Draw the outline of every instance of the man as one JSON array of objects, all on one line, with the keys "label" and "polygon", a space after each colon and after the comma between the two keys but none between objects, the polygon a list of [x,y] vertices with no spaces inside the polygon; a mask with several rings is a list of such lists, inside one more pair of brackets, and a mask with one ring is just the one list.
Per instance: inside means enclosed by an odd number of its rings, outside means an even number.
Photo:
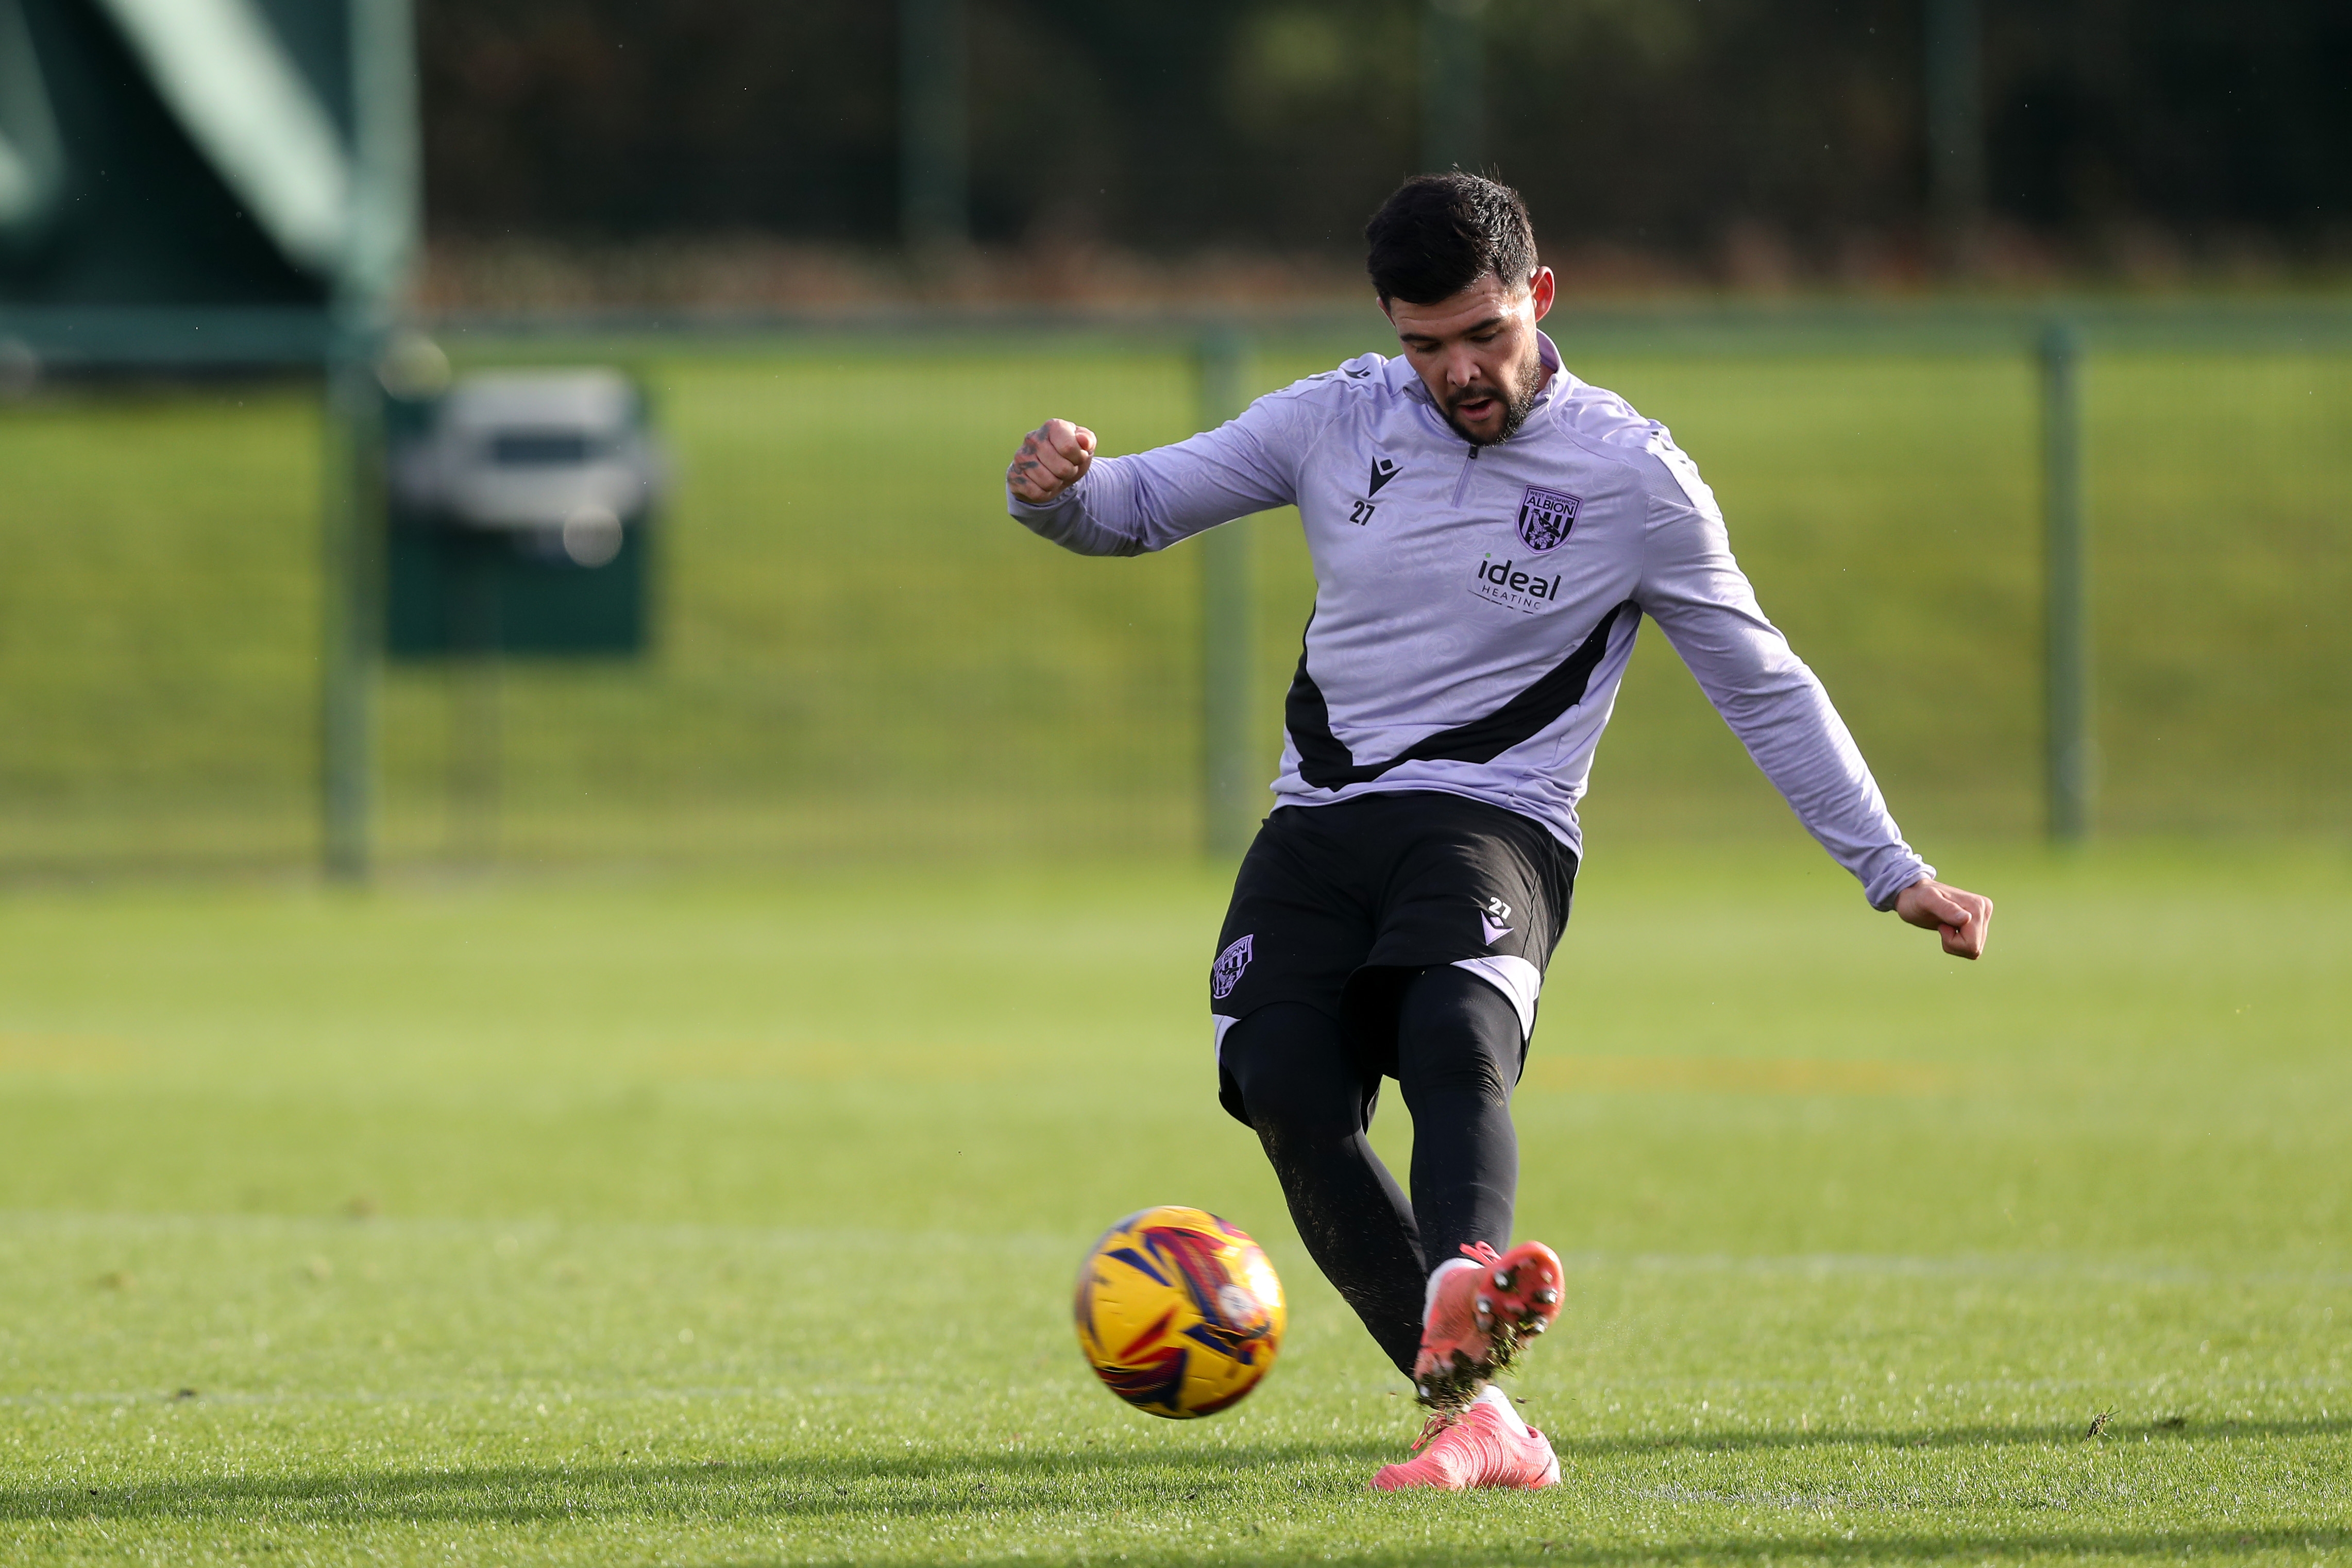
[{"label": "man", "polygon": [[[1368,270],[1403,356],[1368,354],[1264,398],[1221,429],[1131,457],[1097,458],[1091,431],[1055,419],[1025,437],[1007,474],[1012,515],[1039,535],[1083,554],[1134,555],[1253,512],[1295,503],[1313,557],[1318,591],[1287,702],[1276,804],[1242,863],[1210,977],[1223,1104],[1258,1134],[1309,1253],[1434,1412],[1411,1460],[1381,1470],[1375,1487],[1546,1486],[1558,1480],[1557,1457],[1491,1381],[1560,1311],[1559,1260],[1538,1241],[1508,1246],[1518,1158],[1509,1112],[1547,965],[1567,918],[1581,843],[1576,808],[1643,614],[1657,622],[1712,701],[1814,836],[1860,881],[1872,905],[1940,935],[1947,954],[1977,958],[1992,913],[1989,899],[1944,885],[1903,840],[1850,736],[1818,682],[1765,617],[1732,557],[1715,497],[1664,428],[1568,372],[1538,324],[1555,298],[1521,200],[1507,186],[1461,172],[1408,180],[1368,225]],[[1395,1077],[1415,1124],[1409,1203],[1366,1138],[1381,1077]]]}]

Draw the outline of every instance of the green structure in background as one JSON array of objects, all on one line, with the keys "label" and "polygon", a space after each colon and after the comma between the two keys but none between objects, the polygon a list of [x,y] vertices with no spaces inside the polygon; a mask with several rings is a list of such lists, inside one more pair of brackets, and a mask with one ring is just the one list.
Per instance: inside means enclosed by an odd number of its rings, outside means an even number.
[{"label": "green structure in background", "polygon": [[1940,264],[1949,270],[1965,273],[1976,267],[1983,218],[1986,172],[1983,87],[1983,22],[1979,0],[1923,0],[1920,25],[1924,46],[1922,96],[1926,110],[1925,137],[1928,154],[1930,210]]},{"label": "green structure in background", "polygon": [[900,238],[916,256],[935,257],[969,242],[969,46],[964,0],[899,0]]},{"label": "green structure in background", "polygon": [[387,508],[383,582],[384,651],[396,659],[437,661],[447,670],[450,722],[446,774],[450,852],[460,861],[484,864],[496,857],[504,773],[502,661],[509,655],[626,657],[646,648],[654,514],[666,486],[667,469],[648,429],[646,395],[635,382],[614,370],[530,370],[478,373],[447,384],[446,360],[429,341],[411,333],[383,358]]},{"label": "green structure in background", "polygon": [[2080,341],[2074,327],[2062,319],[2049,323],[2039,340],[2042,436],[2046,832],[2054,843],[2079,843],[2092,832],[2095,797],[2095,758],[2093,722],[2088,563],[2083,489]]},{"label": "green structure in background", "polygon": [[408,0],[0,0],[0,340],[27,370],[300,370],[323,376],[329,410],[319,740],[322,856],[330,876],[356,880],[368,868],[380,497],[381,404],[375,369],[418,231],[418,162],[413,19]]},{"label": "green structure in background", "polygon": [[395,525],[389,530],[385,576],[385,651],[395,659],[510,654],[634,655],[646,646],[651,544],[640,525],[613,529],[613,555],[602,557],[599,544],[587,562],[549,552],[541,541],[509,535]]},{"label": "green structure in background", "polygon": [[614,371],[502,371],[473,376],[434,396],[393,399],[387,405],[391,501],[385,580],[385,649],[395,657],[636,653],[646,646],[650,532],[667,474],[647,428],[646,401],[640,388]]},{"label": "green structure in background", "polygon": [[1442,172],[1454,168],[1481,172],[1486,160],[1485,49],[1485,0],[1423,0],[1421,107],[1422,158],[1424,171]]},{"label": "green structure in background", "polygon": [[[1202,535],[1202,758],[1203,846],[1211,857],[1234,859],[1246,849],[1268,801],[1255,759],[1255,728],[1250,695],[1255,680],[1253,652],[1256,595],[1251,523],[1241,519]],[[1240,414],[1248,405],[1249,347],[1245,338],[1229,328],[1204,332],[1197,350],[1199,424],[1212,430]]]}]

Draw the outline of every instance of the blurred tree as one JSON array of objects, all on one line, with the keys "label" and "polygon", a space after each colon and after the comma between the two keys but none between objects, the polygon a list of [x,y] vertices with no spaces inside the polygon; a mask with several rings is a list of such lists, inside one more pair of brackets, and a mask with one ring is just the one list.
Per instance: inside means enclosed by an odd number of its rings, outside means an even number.
[{"label": "blurred tree", "polygon": [[897,229],[896,37],[892,7],[772,4],[772,0],[667,0],[653,7],[625,0],[419,0],[430,224],[441,233],[606,235],[755,227],[813,239],[884,238]]},{"label": "blurred tree", "polygon": [[[1931,228],[1922,0],[1488,0],[1485,142],[1489,165],[1527,191],[1554,252],[1621,253],[1761,279],[1777,271],[1924,267]],[[898,7],[779,5],[771,0],[422,0],[432,224],[440,233],[623,235],[740,230],[887,245],[898,234]],[[982,242],[1108,243],[1165,252],[1215,247],[1350,250],[1367,210],[1420,159],[1423,0],[969,0],[971,223]],[[2328,0],[1980,0],[1987,214],[1996,226],[2092,251],[2135,234],[2185,247],[2265,246],[2282,256],[2352,243],[2352,7]]]},{"label": "blurred tree", "polygon": [[1990,193],[1993,207],[2037,227],[2089,235],[2154,225],[2188,237],[2262,235],[2288,245],[2344,240],[2352,212],[2352,8],[2336,0],[2074,0],[2044,8],[1987,5],[1998,83],[1990,102],[1992,139]]}]

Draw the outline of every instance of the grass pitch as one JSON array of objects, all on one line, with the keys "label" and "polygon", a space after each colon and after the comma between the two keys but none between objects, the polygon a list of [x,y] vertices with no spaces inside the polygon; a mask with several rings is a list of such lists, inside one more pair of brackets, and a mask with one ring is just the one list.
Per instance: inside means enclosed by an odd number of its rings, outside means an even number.
[{"label": "grass pitch", "polygon": [[[0,1561],[42,1563],[1810,1562],[2238,1559],[2302,1564],[2352,1556],[2352,1158],[2344,1141],[2352,874],[2338,852],[2262,860],[2215,851],[1946,864],[2001,900],[1992,959],[1971,968],[1872,913],[1826,862],[1760,851],[1676,859],[1601,844],[1554,975],[1517,1111],[1526,1149],[1520,1225],[1568,1256],[1570,1312],[1531,1357],[1518,1392],[1560,1446],[1567,1484],[1548,1495],[1374,1498],[1362,1486],[1417,1426],[1396,1378],[1301,1255],[1250,1136],[1214,1108],[1199,988],[1224,887],[1218,876],[1171,866],[754,880],[410,884],[357,900],[278,888],[13,892],[0,912]],[[1101,1224],[1157,1200],[1204,1204],[1255,1230],[1291,1288],[1292,1336],[1265,1386],[1222,1417],[1180,1425],[1129,1413],[1091,1381],[1065,1320],[1070,1272]]]}]

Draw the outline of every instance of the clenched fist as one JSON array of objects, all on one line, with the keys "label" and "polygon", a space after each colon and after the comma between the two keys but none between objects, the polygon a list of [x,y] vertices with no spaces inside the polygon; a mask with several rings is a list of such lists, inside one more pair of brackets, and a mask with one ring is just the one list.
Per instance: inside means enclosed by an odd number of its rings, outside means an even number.
[{"label": "clenched fist", "polygon": [[1032,505],[1049,504],[1082,476],[1090,465],[1097,442],[1093,432],[1064,420],[1053,419],[1026,435],[1007,471],[1007,481],[1013,495]]},{"label": "clenched fist", "polygon": [[1945,953],[1970,960],[1979,957],[1984,950],[1993,909],[1991,899],[1924,877],[1899,894],[1895,908],[1899,917],[1912,925],[1940,932]]}]

